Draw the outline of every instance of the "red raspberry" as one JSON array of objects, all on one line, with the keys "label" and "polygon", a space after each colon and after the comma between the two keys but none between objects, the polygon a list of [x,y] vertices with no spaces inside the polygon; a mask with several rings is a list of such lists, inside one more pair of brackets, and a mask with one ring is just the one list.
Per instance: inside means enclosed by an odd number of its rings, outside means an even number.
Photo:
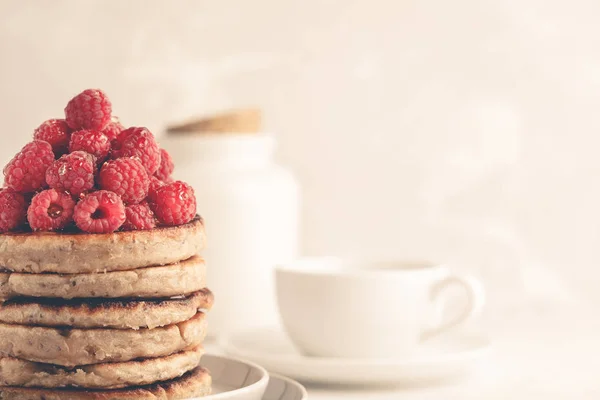
[{"label": "red raspberry", "polygon": [[51,144],[55,156],[59,156],[67,152],[71,131],[71,130],[64,119],[51,119],[42,123],[34,132],[34,139],[46,141]]},{"label": "red raspberry", "polygon": [[0,189],[0,233],[8,232],[20,226],[25,220],[27,206],[23,194],[14,191],[13,189],[7,188],[3,189]]},{"label": "red raspberry", "polygon": [[50,188],[56,189],[60,191],[69,191],[73,196],[78,196],[94,187],[94,176],[96,172],[96,158],[90,154],[83,151],[75,151],[72,153],[64,155],[59,159],[55,161],[46,171],[46,181]]},{"label": "red raspberry", "polygon": [[165,182],[169,180],[171,175],[174,170],[174,164],[172,158],[168,152],[164,149],[160,149],[161,159],[159,168],[156,173],[156,177]]},{"label": "red raspberry", "polygon": [[148,193],[148,198],[150,202],[156,202],[156,193],[159,188],[165,185],[165,183],[154,176],[150,176],[150,183]]},{"label": "red raspberry", "polygon": [[31,229],[35,231],[50,231],[63,229],[66,225],[72,221],[73,214],[75,206],[75,201],[66,193],[58,191],[54,189],[49,189],[41,192],[34,196],[28,209],[27,216]]},{"label": "red raspberry", "polygon": [[149,183],[150,183],[148,175],[143,165],[136,158],[119,158],[119,159],[108,161],[103,165],[99,173],[98,182],[100,189],[109,190],[119,195],[126,204],[135,204],[140,202],[145,199],[148,194]]},{"label": "red raspberry", "polygon": [[110,142],[106,136],[102,132],[95,130],[82,130],[73,133],[70,140],[69,149],[70,152],[81,150],[91,154],[97,158],[97,162],[100,163],[106,159],[110,151]]},{"label": "red raspberry", "polygon": [[125,221],[125,207],[120,197],[115,193],[103,190],[100,190],[89,194],[84,198],[75,206],[74,215],[74,220],[78,228],[84,232],[93,233],[110,233],[115,231],[120,228]]},{"label": "red raspberry", "polygon": [[122,147],[126,139],[130,137],[132,134],[141,132],[148,129],[144,128],[138,127],[130,127],[130,128],[122,130],[119,134],[111,143],[112,149],[115,151],[121,150]]},{"label": "red raspberry", "polygon": [[150,204],[159,221],[167,225],[181,225],[189,222],[196,216],[196,200],[193,188],[189,185],[180,181],[176,181],[161,187],[156,191],[154,202]]},{"label": "red raspberry", "polygon": [[121,133],[113,143],[113,158],[128,157],[135,157],[139,159],[147,170],[149,175],[154,175],[160,166],[160,151],[153,134],[148,129],[144,128],[132,127],[121,132]]},{"label": "red raspberry", "polygon": [[39,140],[34,140],[23,147],[21,151],[8,163],[4,169],[5,181],[5,186],[21,193],[31,193],[43,188],[46,183],[45,179],[46,171],[50,165],[54,162],[54,156],[51,145],[47,142]]},{"label": "red raspberry", "polygon": [[65,109],[66,122],[73,129],[88,129],[101,130],[110,122],[112,109],[111,102],[103,91],[95,89],[87,89],[70,100]]},{"label": "red raspberry", "polygon": [[147,203],[138,204],[127,206],[125,210],[126,216],[126,220],[123,226],[123,230],[148,230],[152,229],[156,227],[156,219],[152,211]]},{"label": "red raspberry", "polygon": [[121,132],[125,129],[123,125],[117,120],[112,120],[114,121],[109,122],[106,126],[102,131],[108,138],[111,141],[117,138]]}]

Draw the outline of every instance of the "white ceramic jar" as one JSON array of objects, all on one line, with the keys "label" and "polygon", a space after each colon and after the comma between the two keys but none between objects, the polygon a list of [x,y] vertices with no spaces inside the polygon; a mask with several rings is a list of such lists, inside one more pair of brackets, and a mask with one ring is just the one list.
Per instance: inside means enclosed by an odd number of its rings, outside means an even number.
[{"label": "white ceramic jar", "polygon": [[180,133],[161,136],[161,145],[171,153],[176,165],[174,177],[190,183],[195,189],[198,202],[198,212],[205,218],[208,244],[203,255],[207,263],[208,274],[207,283],[215,295],[215,305],[209,314],[210,336],[227,335],[237,331],[278,323],[274,283],[274,265],[294,259],[298,254],[298,243],[300,196],[298,184],[291,174],[272,160],[276,143],[272,136],[265,134],[244,134],[222,133],[214,134]]}]

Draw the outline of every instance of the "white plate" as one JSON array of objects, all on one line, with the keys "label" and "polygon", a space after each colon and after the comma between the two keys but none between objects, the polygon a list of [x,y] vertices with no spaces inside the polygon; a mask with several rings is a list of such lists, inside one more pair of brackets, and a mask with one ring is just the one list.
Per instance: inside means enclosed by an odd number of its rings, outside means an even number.
[{"label": "white plate", "polygon": [[306,390],[302,385],[295,381],[283,376],[271,373],[270,376],[269,384],[262,400],[304,400],[308,399],[308,394]]},{"label": "white plate", "polygon": [[199,399],[206,400],[262,400],[269,382],[269,375],[265,369],[253,363],[242,360],[208,354],[202,356],[201,365],[209,370],[213,381],[213,394]]},{"label": "white plate", "polygon": [[279,373],[304,382],[352,385],[387,384],[426,384],[458,377],[472,371],[492,347],[487,336],[476,333],[452,333],[431,341],[421,347],[410,358],[398,359],[351,359],[307,357],[298,352],[287,337],[279,329],[271,328],[236,334],[222,341],[222,346],[226,353],[257,362],[271,372]]}]

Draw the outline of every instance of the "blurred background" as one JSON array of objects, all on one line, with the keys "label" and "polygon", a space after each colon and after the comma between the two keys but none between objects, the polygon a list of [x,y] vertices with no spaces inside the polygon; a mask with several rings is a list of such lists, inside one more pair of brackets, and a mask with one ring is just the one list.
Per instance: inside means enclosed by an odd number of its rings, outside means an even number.
[{"label": "blurred background", "polygon": [[392,257],[424,257],[446,261],[485,280],[489,293],[488,315],[501,315],[494,311],[553,310],[557,307],[589,307],[598,302],[600,191],[595,181],[600,168],[597,110],[600,98],[599,2],[593,1],[526,0],[392,1],[308,0],[297,2],[270,0],[238,1],[29,1],[0,1],[0,158],[5,164],[45,118],[62,117],[65,103],[82,89],[96,87],[106,91],[124,124],[147,126],[160,138],[168,124],[194,116],[239,107],[254,106],[263,109],[265,129],[277,137],[277,161],[291,170],[302,186],[302,254]]}]

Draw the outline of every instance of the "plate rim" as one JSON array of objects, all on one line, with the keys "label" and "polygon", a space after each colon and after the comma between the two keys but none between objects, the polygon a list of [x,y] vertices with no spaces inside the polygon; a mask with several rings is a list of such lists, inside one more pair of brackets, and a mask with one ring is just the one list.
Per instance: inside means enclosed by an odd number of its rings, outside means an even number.
[{"label": "plate rim", "polygon": [[249,394],[247,393],[261,386],[263,386],[262,398],[270,380],[270,374],[265,368],[255,362],[246,359],[242,357],[225,354],[219,354],[212,352],[208,352],[202,356],[201,363],[206,357],[211,358],[242,363],[260,372],[261,378],[256,382],[250,385],[225,392],[209,395],[198,399],[217,400],[233,394],[238,395]]},{"label": "plate rim", "polygon": [[271,380],[278,380],[286,382],[293,385],[294,386],[301,391],[302,395],[301,399],[299,400],[307,400],[308,398],[308,392],[304,385],[303,385],[299,382],[291,378],[281,374],[269,372],[271,373],[269,373]]}]

